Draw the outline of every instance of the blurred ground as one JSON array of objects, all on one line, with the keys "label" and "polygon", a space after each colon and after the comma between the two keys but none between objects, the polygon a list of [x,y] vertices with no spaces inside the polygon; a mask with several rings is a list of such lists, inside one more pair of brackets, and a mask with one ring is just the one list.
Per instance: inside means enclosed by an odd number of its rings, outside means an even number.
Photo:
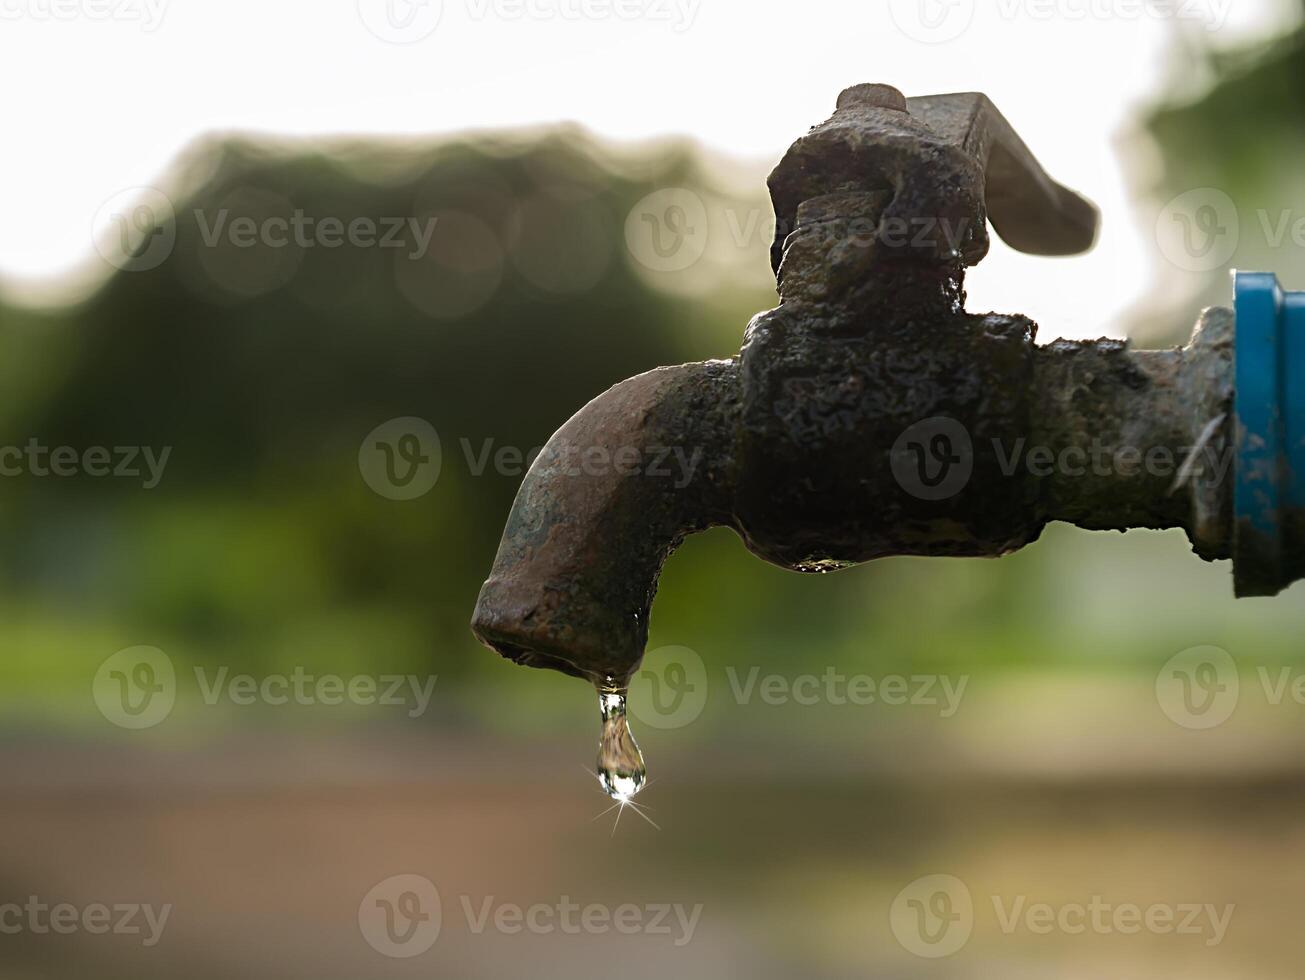
[{"label": "blurred ground", "polygon": [[[662,832],[627,813],[614,833],[603,799],[565,747],[373,734],[347,739],[236,739],[197,751],[159,755],[136,747],[47,746],[7,758],[0,801],[0,897],[90,903],[112,896],[174,906],[162,943],[150,949],[128,936],[6,936],[3,976],[209,977],[542,976],[594,975],[599,961],[628,977],[979,977],[1015,977],[1286,978],[1295,976],[1305,840],[1298,818],[1305,788],[1298,774],[1088,776],[1072,780],[984,772],[908,778],[857,772],[776,773],[722,751],[660,760],[661,784],[647,791]],[[1213,948],[1202,935],[1004,933],[991,894],[1008,910],[1021,895],[1032,902],[1232,903],[1226,936]],[[690,940],[677,946],[678,935],[475,933],[461,902],[478,911],[488,896],[501,903],[678,903],[703,906]],[[895,893],[917,876],[942,872],[962,879],[975,897],[974,931],[964,949],[945,961],[917,960],[894,941],[887,914]],[[438,886],[443,927],[432,949],[410,960],[384,959],[365,942],[358,925],[358,904],[377,881],[396,873],[421,873]],[[508,755],[520,764],[515,780],[503,779]]]}]

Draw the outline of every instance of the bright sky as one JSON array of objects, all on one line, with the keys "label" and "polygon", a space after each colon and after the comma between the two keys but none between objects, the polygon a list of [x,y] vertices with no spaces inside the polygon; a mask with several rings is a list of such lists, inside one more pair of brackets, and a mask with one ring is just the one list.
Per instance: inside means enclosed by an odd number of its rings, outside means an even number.
[{"label": "bright sky", "polygon": [[1152,279],[1154,246],[1126,181],[1116,137],[1173,72],[1174,43],[1183,32],[1228,43],[1268,33],[1282,22],[1284,3],[1259,0],[613,0],[0,0],[0,90],[5,93],[6,152],[0,160],[0,284],[19,302],[55,301],[110,271],[94,254],[90,228],[102,204],[125,189],[155,181],[185,144],[204,132],[432,134],[573,120],[608,138],[630,139],[684,132],[725,153],[772,162],[799,134],[828,115],[841,88],[862,81],[887,81],[911,95],[978,89],[989,94],[1054,177],[1094,199],[1105,217],[1100,243],[1090,256],[1061,260],[1028,258],[998,245],[970,279],[971,308],[1025,312],[1044,324],[1044,337],[1118,333],[1121,312],[1138,301]]}]

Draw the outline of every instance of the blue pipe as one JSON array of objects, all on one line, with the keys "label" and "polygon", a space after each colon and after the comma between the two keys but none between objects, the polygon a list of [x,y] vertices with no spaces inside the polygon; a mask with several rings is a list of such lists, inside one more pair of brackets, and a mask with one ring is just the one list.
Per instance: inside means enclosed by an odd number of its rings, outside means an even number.
[{"label": "blue pipe", "polygon": [[1233,539],[1234,581],[1237,596],[1273,596],[1299,577],[1305,577],[1305,292],[1284,291],[1273,273],[1234,272],[1236,328],[1234,405],[1236,454]]}]

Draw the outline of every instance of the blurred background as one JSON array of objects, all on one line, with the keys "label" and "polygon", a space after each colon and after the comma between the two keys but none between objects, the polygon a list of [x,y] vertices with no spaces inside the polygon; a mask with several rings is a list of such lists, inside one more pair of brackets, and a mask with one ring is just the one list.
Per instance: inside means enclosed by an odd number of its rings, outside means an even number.
[{"label": "blurred background", "polygon": [[[1196,560],[1183,533],[1095,534],[1061,526],[1001,561],[890,559],[827,576],[799,576],[760,563],[726,530],[691,537],[667,565],[653,613],[647,675],[632,690],[632,724],[650,764],[645,815],[608,807],[590,772],[599,728],[593,690],[561,674],[517,668],[477,645],[466,626],[529,454],[579,407],[616,381],[659,365],[735,354],[747,319],[777,302],[766,256],[774,225],[763,179],[790,141],[827,116],[841,87],[884,80],[912,95],[979,89],[993,98],[1053,176],[1102,205],[1103,237],[1090,256],[1058,260],[1021,256],[999,244],[969,278],[970,309],[1028,313],[1043,339],[1126,335],[1149,347],[1183,343],[1201,307],[1230,302],[1229,268],[1262,269],[1304,289],[1305,11],[1298,2],[914,2],[861,10],[835,3],[466,3],[188,4],[22,0],[4,9],[0,43],[10,148],[0,165],[0,535],[0,977],[748,976],[1285,978],[1299,976],[1304,898],[1305,591],[1235,602],[1229,565]],[[1090,905],[1231,908],[1226,929],[1035,928],[1012,907]],[[156,943],[127,930],[45,929],[3,904],[171,906]],[[657,251],[640,206],[668,188],[690,192],[704,209],[680,256]],[[1215,715],[1198,714],[1169,680],[1193,656],[1219,669]],[[415,485],[393,479],[369,445],[414,432],[427,461]],[[570,903],[601,909],[587,927],[515,927],[511,912]],[[917,906],[967,929],[955,950],[902,937]],[[905,905],[932,874],[951,904]],[[627,904],[644,916],[626,932],[597,923]],[[850,704],[847,678],[867,678],[883,696]],[[326,693],[319,678],[375,684]]]}]

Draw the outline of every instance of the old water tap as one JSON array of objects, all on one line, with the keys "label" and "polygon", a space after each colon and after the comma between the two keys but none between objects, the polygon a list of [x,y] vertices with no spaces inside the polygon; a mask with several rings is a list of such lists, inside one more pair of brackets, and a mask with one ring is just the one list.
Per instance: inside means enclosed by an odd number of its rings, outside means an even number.
[{"label": "old water tap", "polygon": [[[890,555],[1000,556],[1031,542],[1052,519],[1094,529],[1183,528],[1203,559],[1233,558],[1238,595],[1272,594],[1305,573],[1300,472],[1305,475],[1305,305],[1300,294],[1283,294],[1271,275],[1238,276],[1237,309],[1204,311],[1187,347],[1140,351],[1119,340],[1035,342],[1036,324],[1020,314],[966,313],[962,277],[988,250],[988,222],[1009,245],[1029,253],[1066,256],[1090,248],[1098,222],[1094,206],[1050,178],[987,97],[974,93],[908,98],[887,85],[859,85],[842,92],[832,116],[793,144],[768,180],[779,231],[771,253],[781,304],[752,318],[737,357],[656,369],[618,384],[588,403],[550,439],[520,489],[471,624],[480,640],[517,663],[557,669],[619,691],[640,663],[662,562],[687,535],[714,525],[732,526],[755,555],[794,571],[822,572]],[[591,450],[614,462],[652,447],[681,447],[699,461],[689,481],[669,479],[660,469],[615,466],[578,474],[567,462]],[[1055,466],[1011,466],[1012,446],[1045,453]],[[1175,474],[1144,465],[1160,451],[1178,462]]]}]

